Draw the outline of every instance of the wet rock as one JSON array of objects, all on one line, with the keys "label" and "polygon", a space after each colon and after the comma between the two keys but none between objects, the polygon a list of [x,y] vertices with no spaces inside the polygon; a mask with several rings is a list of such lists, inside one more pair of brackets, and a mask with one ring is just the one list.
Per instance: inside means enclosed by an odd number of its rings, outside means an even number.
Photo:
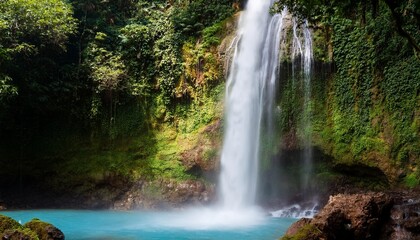
[{"label": "wet rock", "polygon": [[174,181],[176,180],[163,180],[157,181],[139,181],[131,187],[132,188],[119,198],[113,205],[113,209],[120,210],[145,209],[155,209],[176,208],[180,208],[186,205],[196,204],[200,205],[209,203],[213,199],[214,193],[214,185],[206,184],[198,180]]},{"label": "wet rock", "polygon": [[393,192],[389,193],[393,196],[395,203],[391,211],[390,219],[384,229],[381,239],[390,240],[420,240],[420,193],[419,189],[415,190],[406,190]]},{"label": "wet rock", "polygon": [[414,217],[416,218],[411,218],[404,222],[403,227],[409,231],[415,233],[420,233],[420,217]]},{"label": "wet rock", "polygon": [[[331,196],[326,206],[311,220],[302,220],[295,225],[293,227],[283,239],[293,239],[293,236],[299,234],[299,239],[318,239],[333,240],[338,239],[343,240],[350,239],[379,239],[382,227],[388,219],[390,210],[392,206],[392,198],[383,193],[367,193],[363,194],[340,194],[335,196]],[[301,232],[306,229],[306,232]]]},{"label": "wet rock", "polygon": [[236,30],[239,20],[241,13],[242,12],[238,12],[228,21],[226,22],[225,29],[225,37],[219,45],[217,51],[218,49],[218,58],[220,62],[224,63],[223,66],[223,71],[225,76],[227,76],[229,72],[229,67],[233,58],[234,52],[234,46],[236,45],[237,41],[236,34]]},{"label": "wet rock", "polygon": [[24,225],[24,227],[29,229],[34,232],[35,232],[39,239],[46,240],[63,240],[65,239],[64,235],[62,231],[51,224],[47,223],[35,218],[36,219],[33,219],[29,222]]},{"label": "wet rock", "polygon": [[165,194],[167,196],[166,199],[168,202],[175,203],[175,205],[197,204],[201,204],[205,203],[209,201],[209,191],[213,191],[211,189],[207,189],[206,185],[200,181],[192,180],[188,180],[180,183],[172,182],[169,184],[173,186],[173,189],[169,189]]},{"label": "wet rock", "polygon": [[311,223],[318,227],[323,232],[326,234],[328,239],[377,239],[381,227],[388,218],[390,209],[392,205],[392,199],[384,193],[368,193],[364,194],[355,194],[349,195],[345,194],[341,194],[331,197],[327,205],[321,211],[318,215],[315,216]]}]

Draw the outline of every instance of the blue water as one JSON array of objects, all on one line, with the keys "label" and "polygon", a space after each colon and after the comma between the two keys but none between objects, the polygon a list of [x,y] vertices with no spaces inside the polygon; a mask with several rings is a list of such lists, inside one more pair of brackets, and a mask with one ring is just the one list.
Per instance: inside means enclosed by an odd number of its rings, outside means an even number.
[{"label": "blue water", "polygon": [[10,211],[0,212],[0,214],[9,216],[22,223],[29,221],[33,218],[38,218],[44,221],[51,223],[63,231],[67,240],[108,240],[112,239],[127,240],[155,240],[155,239],[174,240],[272,240],[277,239],[283,235],[286,230],[296,219],[288,218],[281,218],[265,217],[261,219],[256,223],[251,225],[235,225],[230,224],[215,226],[207,228],[203,225],[196,224],[200,220],[196,217],[191,219],[187,217],[181,212],[154,212],[132,211],[98,211],[76,210],[26,210],[24,211]]}]

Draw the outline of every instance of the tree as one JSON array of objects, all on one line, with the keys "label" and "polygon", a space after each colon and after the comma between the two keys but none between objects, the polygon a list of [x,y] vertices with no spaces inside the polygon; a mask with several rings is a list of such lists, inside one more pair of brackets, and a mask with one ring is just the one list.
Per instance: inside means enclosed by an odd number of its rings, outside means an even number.
[{"label": "tree", "polygon": [[2,104],[4,100],[6,100],[11,97],[15,95],[17,95],[17,88],[14,86],[10,84],[11,80],[11,78],[6,76],[1,76],[0,74],[0,105]]},{"label": "tree", "polygon": [[[61,52],[65,50],[68,37],[75,32],[77,21],[72,16],[73,12],[71,6],[62,0],[1,0],[0,5],[0,84],[2,98],[6,95],[16,95],[18,89],[22,88],[18,85],[27,84],[21,75],[23,69],[28,70],[25,66],[29,62],[34,62],[36,57],[40,56],[42,51],[54,51]],[[37,77],[32,76],[31,81]]]},{"label": "tree", "polygon": [[[106,99],[108,100],[109,108],[109,122],[111,126],[115,118],[117,101],[116,101],[113,93],[125,87],[122,82],[126,77],[126,67],[122,60],[120,54],[112,52],[102,47],[98,46],[98,44],[94,42],[91,45],[88,50],[91,58],[89,64],[91,71],[91,77],[96,84],[97,92],[106,92]],[[106,38],[106,34],[98,32],[95,39],[100,42]]]},{"label": "tree", "polygon": [[326,0],[278,0],[275,4],[274,11],[280,11],[285,7],[289,7],[287,8],[300,17],[316,23],[322,23],[328,25],[332,24],[332,20],[336,17],[340,17],[355,20],[360,20],[361,24],[365,25],[367,20],[366,15],[369,10],[372,17],[369,19],[375,19],[377,16],[382,4],[386,6],[387,10],[390,11],[395,27],[395,31],[401,36],[405,38],[413,49],[418,59],[420,59],[420,1],[406,0],[373,0],[369,1],[359,0],[354,1],[346,0],[334,0],[330,1]]},{"label": "tree", "polygon": [[64,49],[69,35],[75,32],[76,24],[76,20],[72,17],[73,13],[72,9],[70,5],[61,0],[4,0],[0,2],[0,32],[0,41],[3,48],[7,48],[9,52],[18,51],[23,48],[27,49],[32,47],[35,51],[39,48],[50,46],[55,46]]}]

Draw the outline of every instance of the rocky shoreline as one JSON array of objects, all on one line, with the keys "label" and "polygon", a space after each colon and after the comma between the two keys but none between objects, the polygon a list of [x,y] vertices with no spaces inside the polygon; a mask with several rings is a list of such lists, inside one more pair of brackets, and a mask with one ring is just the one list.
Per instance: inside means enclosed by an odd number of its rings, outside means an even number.
[{"label": "rocky shoreline", "polygon": [[198,205],[204,205],[208,204],[214,200],[215,185],[199,180],[187,180],[183,181],[167,180],[157,180],[153,181],[141,180],[135,181],[122,181],[115,183],[103,182],[102,184],[98,183],[98,187],[93,191],[78,193],[72,191],[64,192],[57,192],[50,189],[41,189],[32,185],[28,185],[18,191],[11,189],[4,189],[0,190],[0,210],[29,209],[103,209],[125,210],[146,209],[160,209],[181,208],[185,206]]}]

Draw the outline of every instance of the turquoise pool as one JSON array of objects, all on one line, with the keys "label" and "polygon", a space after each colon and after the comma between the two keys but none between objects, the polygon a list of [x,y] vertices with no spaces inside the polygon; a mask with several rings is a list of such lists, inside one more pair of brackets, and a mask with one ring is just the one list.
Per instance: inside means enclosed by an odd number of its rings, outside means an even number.
[{"label": "turquoise pool", "polygon": [[[252,217],[247,220],[247,217],[239,216],[232,217],[232,215],[214,214],[204,211],[197,210],[193,211],[176,211],[168,212],[146,211],[100,211],[78,210],[26,210],[22,211],[4,211],[0,213],[11,217],[22,223],[24,223],[34,218],[38,218],[42,220],[53,224],[63,231],[67,240],[97,240],[101,239],[106,240],[114,239],[129,240],[135,239],[142,240],[168,239],[177,240],[271,240],[278,239],[296,219],[290,218],[275,218],[267,216]],[[220,221],[215,219],[220,217]]]}]

